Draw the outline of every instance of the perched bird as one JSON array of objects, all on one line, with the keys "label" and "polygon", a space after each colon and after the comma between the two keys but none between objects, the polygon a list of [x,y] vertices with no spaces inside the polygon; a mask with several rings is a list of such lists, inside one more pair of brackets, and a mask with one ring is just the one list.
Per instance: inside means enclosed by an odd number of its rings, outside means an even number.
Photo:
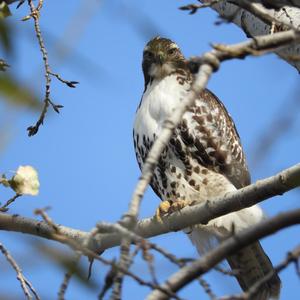
[{"label": "perched bird", "polygon": [[[222,103],[213,93],[206,89],[198,95],[194,105],[187,110],[183,116],[182,121],[174,131],[171,139],[165,148],[154,171],[151,183],[152,188],[162,201],[159,210],[159,214],[168,211],[170,207],[174,206],[178,208],[191,203],[199,203],[219,198],[231,192],[250,184],[250,177],[240,139],[233,121]],[[174,110],[189,92],[193,78],[187,62],[177,45],[169,39],[156,37],[149,41],[144,50],[142,64],[145,82],[145,89],[136,113],[133,135],[137,160],[141,169],[149,151],[155,139],[159,135],[165,119],[171,116]],[[230,235],[234,226],[236,233],[258,222],[264,217],[261,208],[256,205],[249,208],[243,209],[212,220],[206,225],[195,225],[188,234],[200,254],[210,250],[216,243]],[[272,264],[258,241],[227,258],[231,268],[239,271],[236,277],[242,289],[247,290],[256,282],[273,270]],[[273,277],[264,284],[254,298],[261,300],[279,297],[280,287],[280,280],[275,271]]]},{"label": "perched bird", "polygon": [[[181,207],[187,204],[211,201],[250,184],[250,177],[240,139],[234,123],[221,101],[206,88],[197,98],[194,105],[187,110],[183,116],[182,121],[174,131],[171,139],[165,148],[154,171],[151,186],[162,201],[159,212],[168,211],[170,206]],[[189,92],[193,79],[193,75],[184,56],[176,43],[167,38],[155,37],[147,43],[143,53],[143,61],[142,65],[145,82],[144,92],[136,113],[133,133],[136,156],[141,170],[151,146],[160,133],[165,119],[171,116],[174,110]],[[260,207],[256,205],[212,220],[206,225],[194,225],[188,234],[200,254],[204,253],[214,247],[215,243],[229,236],[233,228],[237,232],[260,221],[264,216]],[[231,268],[239,271],[236,277],[242,289],[247,290],[255,283],[273,270],[273,266],[258,241],[227,258]],[[271,279],[263,285],[253,299],[262,300],[279,297],[281,281],[275,271]]]}]

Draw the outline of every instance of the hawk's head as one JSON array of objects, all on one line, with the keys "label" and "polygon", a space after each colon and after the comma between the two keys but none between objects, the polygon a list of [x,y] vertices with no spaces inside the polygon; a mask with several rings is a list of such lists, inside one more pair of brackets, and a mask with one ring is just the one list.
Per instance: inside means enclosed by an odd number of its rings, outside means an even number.
[{"label": "hawk's head", "polygon": [[161,79],[166,76],[172,73],[178,69],[186,68],[186,64],[185,59],[179,48],[177,44],[167,38],[155,37],[148,42],[144,50],[143,55],[143,61],[142,66],[145,79],[146,86],[150,79]]}]

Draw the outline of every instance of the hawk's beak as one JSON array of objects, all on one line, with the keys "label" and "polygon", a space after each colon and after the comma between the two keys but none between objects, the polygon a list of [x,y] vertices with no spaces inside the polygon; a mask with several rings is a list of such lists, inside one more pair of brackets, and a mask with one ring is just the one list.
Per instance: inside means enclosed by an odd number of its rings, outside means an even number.
[{"label": "hawk's beak", "polygon": [[156,62],[161,65],[163,64],[165,60],[165,56],[163,52],[161,51],[159,51],[156,57]]}]

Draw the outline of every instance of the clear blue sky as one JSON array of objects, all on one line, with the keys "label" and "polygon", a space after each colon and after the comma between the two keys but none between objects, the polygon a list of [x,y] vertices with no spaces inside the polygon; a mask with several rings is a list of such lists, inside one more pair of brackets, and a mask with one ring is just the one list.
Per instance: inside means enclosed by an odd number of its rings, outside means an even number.
[{"label": "clear blue sky", "polygon": [[[190,1],[127,0],[101,1],[93,7],[97,1],[74,1],[45,1],[41,16],[41,23],[52,69],[66,79],[81,82],[76,89],[70,89],[53,79],[52,90],[52,101],[64,105],[60,115],[53,112],[49,113],[39,133],[31,139],[27,137],[26,128],[37,120],[37,114],[0,103],[1,133],[1,172],[9,173],[20,165],[30,164],[38,168],[41,186],[39,197],[23,197],[11,206],[10,212],[32,217],[34,208],[51,206],[50,216],[58,223],[88,231],[99,220],[116,222],[126,210],[139,173],[133,149],[132,136],[132,127],[135,111],[143,91],[143,79],[141,67],[142,50],[148,39],[155,35],[161,35],[174,39],[180,46],[186,56],[201,54],[210,48],[210,43],[232,43],[244,40],[246,36],[234,25],[214,26],[217,15],[209,9],[200,11],[193,17],[177,8]],[[294,69],[274,55],[226,62],[209,82],[209,87],[224,103],[236,122],[248,159],[253,180],[269,176],[299,161],[299,118],[294,122],[292,127],[271,147],[262,161],[254,165],[254,153],[261,141],[262,135],[269,131],[272,136],[278,124],[275,120],[282,114],[299,114],[300,104],[290,105],[292,97],[299,97],[299,75]],[[63,271],[55,262],[37,250],[40,240],[19,234],[1,232],[1,240],[10,250],[43,299],[55,299],[63,277]],[[33,31],[32,21],[23,22],[19,21],[28,11],[25,3],[17,12],[12,5],[13,16],[9,19],[15,28],[15,54],[9,58],[10,70],[20,81],[28,85],[42,98],[44,91],[44,81],[41,59]],[[299,242],[299,226],[263,240],[263,246],[275,265],[285,257],[286,252]],[[172,233],[152,240],[180,256],[196,258],[197,253],[183,233]],[[1,256],[0,286],[1,292],[21,300],[22,294],[14,273]],[[261,205],[269,216],[298,206],[299,190],[267,201]],[[204,277],[219,296],[239,291],[235,281],[212,272]],[[281,274],[283,285],[281,300],[296,299],[300,292],[299,281],[291,267]],[[95,299],[99,289],[89,289],[76,279],[72,279],[67,294],[67,299]],[[124,299],[135,300],[143,299],[148,290],[127,279],[124,291]],[[141,217],[151,216],[160,201],[149,188],[142,204]],[[154,256],[160,281],[177,269],[159,256]],[[184,299],[207,299],[200,286],[192,284],[180,292]],[[102,283],[107,269],[96,262],[92,280]],[[132,269],[145,278],[149,278],[146,264],[139,258]],[[66,57],[62,57],[60,48],[65,42],[74,44]],[[83,7],[88,5],[93,8],[86,12],[89,22],[79,22],[78,15],[85,15]],[[119,254],[115,248],[104,252],[104,257],[111,258]],[[1,187],[1,203],[9,198],[11,193]],[[65,251],[69,250],[52,242],[46,245]],[[74,33],[79,35],[72,42]],[[83,259],[83,267],[88,266]],[[66,30],[72,32],[66,36]]]}]

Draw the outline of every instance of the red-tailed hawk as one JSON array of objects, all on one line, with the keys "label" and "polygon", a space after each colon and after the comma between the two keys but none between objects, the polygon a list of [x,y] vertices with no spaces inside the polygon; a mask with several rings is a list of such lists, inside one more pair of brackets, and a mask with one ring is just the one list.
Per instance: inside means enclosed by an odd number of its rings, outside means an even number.
[{"label": "red-tailed hawk", "polygon": [[[194,105],[186,111],[179,126],[175,129],[171,139],[162,153],[152,179],[151,186],[160,199],[172,203],[177,203],[184,200],[191,203],[210,201],[250,184],[250,178],[239,136],[233,121],[222,103],[213,93],[206,89],[197,98]],[[169,39],[157,37],[148,42],[144,50],[142,64],[145,82],[145,88],[140,105],[137,110],[134,126],[134,144],[138,162],[141,169],[155,138],[159,135],[165,119],[171,116],[174,110],[189,92],[193,78],[186,61],[178,46]],[[212,220],[206,225],[200,225],[194,226],[188,235],[201,254],[213,247],[214,241],[219,240],[229,235],[233,226],[237,232],[260,221],[263,217],[263,213],[260,207],[256,205]],[[258,241],[227,258],[232,269],[238,269],[239,273],[236,277],[242,289],[246,290],[272,270],[273,266]],[[280,280],[276,272],[271,279],[263,285],[254,299],[262,300],[279,297],[280,287]]]}]

